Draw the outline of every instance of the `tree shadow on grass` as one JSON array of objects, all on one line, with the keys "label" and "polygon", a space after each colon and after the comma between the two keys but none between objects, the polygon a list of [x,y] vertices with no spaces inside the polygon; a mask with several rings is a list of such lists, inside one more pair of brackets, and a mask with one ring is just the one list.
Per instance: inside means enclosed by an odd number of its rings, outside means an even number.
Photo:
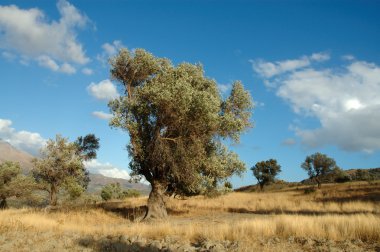
[{"label": "tree shadow on grass", "polygon": [[346,196],[334,197],[335,196],[329,197],[329,196],[318,199],[317,201],[322,202],[333,202],[342,203],[359,201],[366,202],[370,202],[379,203],[380,201],[380,193],[379,191],[363,190],[355,190],[354,192],[360,193],[361,194],[351,195]]},{"label": "tree shadow on grass", "polygon": [[369,211],[352,211],[348,212],[342,211],[322,211],[304,210],[300,210],[296,211],[288,210],[275,209],[269,210],[250,210],[243,208],[228,208],[228,212],[233,213],[239,213],[265,215],[282,215],[280,214],[295,215],[315,216],[334,215],[346,215],[367,214],[372,214],[375,212]]},{"label": "tree shadow on grass", "polygon": [[[104,252],[102,251],[117,252],[126,252],[124,251],[133,252],[154,252],[163,251],[157,247],[152,244],[145,244],[140,241],[132,242],[127,239],[123,239],[123,237],[117,237],[103,238],[95,239],[92,237],[85,237],[81,238],[77,241],[79,245],[83,247],[92,249],[95,251]],[[165,250],[168,251],[170,250]]]},{"label": "tree shadow on grass", "polygon": [[116,214],[131,221],[137,221],[142,219],[145,215],[147,211],[147,206],[132,207],[120,206],[120,202],[107,202],[107,204],[100,204],[99,207],[108,212],[111,212]]},{"label": "tree shadow on grass", "polygon": [[[99,207],[108,212],[111,212],[116,214],[131,221],[138,221],[142,220],[146,213],[148,208],[144,204],[144,206],[135,207],[121,206],[119,202],[107,202],[107,204],[100,204]],[[169,208],[167,208],[167,211],[168,215],[177,215],[185,214],[189,212],[189,210],[186,210],[182,211]]]}]

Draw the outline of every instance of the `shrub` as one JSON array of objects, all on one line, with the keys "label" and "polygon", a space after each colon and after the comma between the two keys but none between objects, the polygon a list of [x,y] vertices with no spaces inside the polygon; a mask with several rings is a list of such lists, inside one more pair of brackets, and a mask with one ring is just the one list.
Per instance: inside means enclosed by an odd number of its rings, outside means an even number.
[{"label": "shrub", "polygon": [[102,199],[106,201],[113,199],[122,199],[130,197],[136,197],[140,196],[140,192],[136,190],[132,189],[127,190],[123,190],[120,185],[120,183],[113,183],[106,185],[102,188],[101,195]]},{"label": "shrub", "polygon": [[309,187],[304,190],[304,193],[307,194],[315,193],[316,192],[316,188],[313,186],[314,187]]}]

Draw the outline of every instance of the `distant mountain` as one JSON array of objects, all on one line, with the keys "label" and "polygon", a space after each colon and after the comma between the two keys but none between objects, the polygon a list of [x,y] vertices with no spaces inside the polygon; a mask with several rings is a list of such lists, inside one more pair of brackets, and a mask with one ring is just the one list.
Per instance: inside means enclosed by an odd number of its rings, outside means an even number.
[{"label": "distant mountain", "polygon": [[[140,183],[132,183],[127,180],[119,178],[113,178],[104,176],[100,174],[94,174],[90,173],[90,178],[91,180],[88,186],[88,191],[93,193],[95,192],[99,192],[104,185],[112,183],[120,183],[121,186],[126,189],[134,189],[139,191],[143,194],[148,194],[150,190],[150,186]],[[31,162],[33,156],[12,146],[12,145],[0,139],[0,163],[7,161],[19,162],[22,169],[24,173],[28,173],[32,168],[33,166]]]},{"label": "distant mountain", "polygon": [[127,189],[134,189],[140,191],[141,194],[149,194],[150,190],[150,186],[147,185],[142,183],[138,183],[130,182],[127,180],[119,178],[112,178],[99,174],[90,174],[90,180],[91,180],[88,187],[88,191],[91,192],[100,192],[102,187],[107,184],[114,183],[120,183],[121,187]]},{"label": "distant mountain", "polygon": [[8,161],[19,162],[21,167],[25,173],[32,169],[32,165],[31,161],[33,158],[33,156],[27,153],[17,149],[7,142],[0,140],[0,162]]}]

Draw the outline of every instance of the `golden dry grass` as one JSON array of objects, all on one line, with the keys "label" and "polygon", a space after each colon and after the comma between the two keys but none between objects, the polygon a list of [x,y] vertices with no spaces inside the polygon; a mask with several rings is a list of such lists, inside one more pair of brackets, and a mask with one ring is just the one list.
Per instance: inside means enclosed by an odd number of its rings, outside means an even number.
[{"label": "golden dry grass", "polygon": [[[379,185],[374,186],[358,184],[349,187],[355,190],[350,191],[348,186],[341,185],[328,187],[312,195],[304,195],[301,190],[259,193],[233,193],[214,199],[195,197],[184,200],[168,199],[167,205],[173,215],[169,216],[168,220],[156,223],[148,223],[132,222],[115,213],[99,208],[92,208],[84,210],[62,211],[47,213],[40,210],[26,209],[12,209],[0,211],[0,236],[10,232],[39,233],[50,232],[62,236],[68,233],[74,233],[80,235],[102,236],[107,235],[115,236],[122,235],[134,236],[138,235],[148,238],[161,239],[168,236],[175,236],[185,240],[193,241],[201,237],[205,237],[211,240],[225,240],[245,242],[249,243],[259,238],[279,237],[285,239],[289,237],[306,237],[318,239],[322,238],[338,241],[359,239],[365,242],[380,243],[380,201],[343,201],[339,202],[324,200],[339,197],[343,199],[348,197],[355,198],[377,190]],[[129,208],[144,205],[147,198],[137,198],[114,204],[119,208]]]},{"label": "golden dry grass", "polygon": [[380,241],[380,217],[372,214],[357,214],[350,216],[333,215],[319,216],[277,215],[262,217],[231,220],[222,220],[229,215],[211,216],[203,221],[191,221],[191,219],[182,220],[178,217],[173,219],[157,223],[133,223],[118,216],[99,209],[84,212],[64,213],[52,213],[48,214],[24,209],[22,210],[6,210],[1,213],[0,228],[1,233],[11,230],[15,231],[48,232],[60,233],[71,232],[87,235],[136,235],[158,239],[168,236],[179,236],[185,239],[192,240],[200,236],[213,240],[221,240],[248,241],[254,237],[281,237],[285,238],[291,236],[300,237],[325,238],[334,240],[359,239],[363,241]]}]

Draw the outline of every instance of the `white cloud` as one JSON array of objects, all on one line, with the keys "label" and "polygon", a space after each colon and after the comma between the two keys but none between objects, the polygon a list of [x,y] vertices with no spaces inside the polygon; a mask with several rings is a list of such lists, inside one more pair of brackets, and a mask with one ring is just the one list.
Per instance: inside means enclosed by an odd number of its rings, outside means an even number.
[{"label": "white cloud", "polygon": [[120,49],[124,47],[125,47],[120,40],[115,40],[111,43],[107,43],[109,42],[103,44],[102,47],[103,50],[101,54],[97,55],[97,59],[105,66],[107,65],[108,59],[117,54]]},{"label": "white cloud", "polygon": [[57,21],[50,21],[41,10],[36,8],[26,9],[21,9],[15,5],[4,6],[0,6],[0,48],[20,54],[20,58],[28,57],[35,60],[41,65],[54,71],[58,70],[54,63],[57,65],[56,61],[62,62],[61,72],[73,73],[73,67],[68,67],[67,63],[86,64],[89,60],[84,51],[82,45],[77,40],[76,30],[85,26],[89,22],[88,18],[72,5],[68,2],[64,0],[58,0],[57,7],[61,18]]},{"label": "white cloud", "polygon": [[111,114],[100,111],[95,111],[91,113],[93,114],[92,115],[100,119],[107,120],[111,119],[114,116]]},{"label": "white cloud", "polygon": [[315,53],[310,56],[303,56],[298,59],[294,59],[272,62],[268,62],[260,59],[258,60],[250,60],[253,70],[260,75],[266,78],[270,78],[284,73],[294,71],[308,66],[314,61],[320,62],[325,61],[330,59],[329,54],[325,53]]},{"label": "white cloud", "polygon": [[118,51],[122,46],[122,44],[120,40],[116,40],[111,43],[113,44],[107,43],[103,44],[102,47],[105,53],[109,56],[111,56],[117,53]]},{"label": "white cloud", "polygon": [[310,60],[315,60],[313,61],[321,62],[326,61],[330,59],[330,55],[326,53],[314,53],[310,56]]},{"label": "white cloud", "polygon": [[108,163],[102,163],[95,159],[96,160],[92,160],[84,162],[86,168],[92,173],[98,173],[108,177],[116,178],[129,179],[130,179],[129,173],[125,170],[119,168],[107,162]]},{"label": "white cloud", "polygon": [[109,100],[114,99],[120,96],[120,95],[117,90],[115,85],[108,79],[107,79],[97,83],[91,83],[87,88],[87,90],[91,95],[100,100]]},{"label": "white cloud", "polygon": [[217,86],[219,90],[222,94],[226,94],[228,92],[232,89],[232,84],[218,84]]},{"label": "white cloud", "polygon": [[254,107],[256,108],[260,107],[264,107],[265,105],[265,103],[263,102],[257,101],[252,102],[254,103]]},{"label": "white cloud", "polygon": [[350,61],[355,60],[355,57],[352,55],[346,55],[342,56],[342,59],[345,60]]},{"label": "white cloud", "polygon": [[13,61],[16,57],[15,55],[9,52],[5,51],[4,50],[1,54],[3,58],[9,61]]},{"label": "white cloud", "polygon": [[83,74],[88,75],[92,75],[93,74],[93,70],[89,68],[83,68],[82,71]]},{"label": "white cloud", "polygon": [[0,138],[5,141],[9,143],[13,146],[19,149],[27,152],[33,155],[37,155],[39,153],[39,149],[45,145],[46,141],[40,134],[26,131],[22,130],[23,131],[17,131],[12,127],[12,120],[0,119]]},{"label": "white cloud", "polygon": [[49,70],[58,71],[59,69],[59,65],[52,59],[48,56],[44,55],[37,57],[37,61],[39,65],[51,69]]},{"label": "white cloud", "polygon": [[327,145],[335,145],[347,151],[357,151],[372,152],[380,149],[380,66],[375,64],[362,61],[358,61],[353,58],[348,64],[337,68],[316,69],[311,66],[307,68],[302,68],[287,73],[283,73],[278,79],[274,80],[277,87],[276,94],[290,104],[294,112],[301,115],[307,115],[318,119],[320,126],[314,129],[294,128],[296,135],[300,137],[303,144],[313,147],[317,147]]},{"label": "white cloud", "polygon": [[60,66],[52,59],[48,56],[44,55],[37,57],[37,61],[40,66],[44,67],[56,72],[60,72],[68,74],[72,74],[76,73],[76,69],[71,65],[68,63],[64,63]]},{"label": "white cloud", "polygon": [[69,63],[66,63],[62,64],[59,70],[61,70],[59,71],[65,73],[69,74],[73,74],[76,73],[76,69],[71,65]]}]

